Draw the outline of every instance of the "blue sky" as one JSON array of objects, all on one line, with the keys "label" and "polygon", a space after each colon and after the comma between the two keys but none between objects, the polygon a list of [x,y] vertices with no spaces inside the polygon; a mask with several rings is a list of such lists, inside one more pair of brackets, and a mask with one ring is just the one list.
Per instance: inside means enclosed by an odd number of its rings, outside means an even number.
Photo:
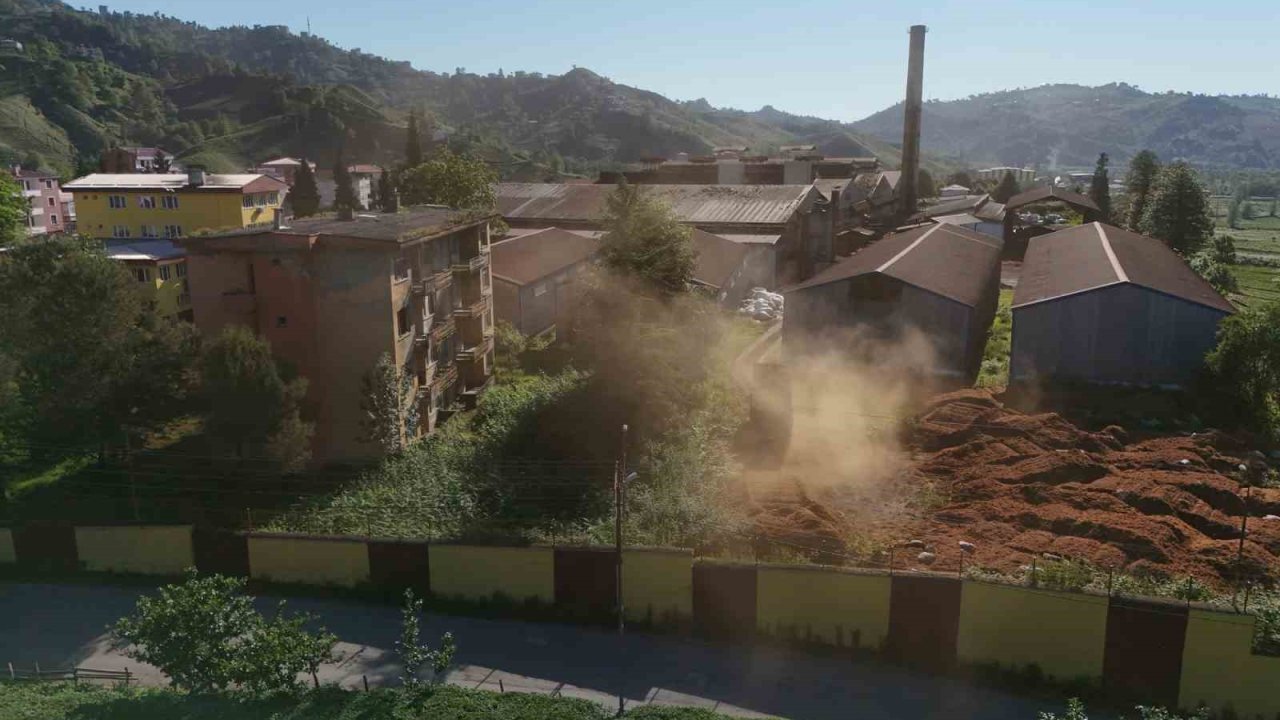
[{"label": "blue sky", "polygon": [[341,46],[408,61],[420,69],[451,71],[457,67],[484,74],[501,69],[561,73],[576,65],[589,68],[613,80],[684,100],[706,97],[713,105],[755,109],[766,104],[791,112],[845,120],[858,119],[900,100],[904,90],[908,26],[928,24],[925,98],[954,99],[976,93],[1056,82],[1090,84],[1125,81],[1150,91],[1280,94],[1280,10],[1272,0],[1130,2],[1124,7],[1094,0],[1040,1],[971,0],[912,3],[811,0],[796,2],[673,0],[425,0],[107,0],[111,9],[148,13],[158,11],[211,26],[280,24],[304,31],[308,15],[314,32]]}]

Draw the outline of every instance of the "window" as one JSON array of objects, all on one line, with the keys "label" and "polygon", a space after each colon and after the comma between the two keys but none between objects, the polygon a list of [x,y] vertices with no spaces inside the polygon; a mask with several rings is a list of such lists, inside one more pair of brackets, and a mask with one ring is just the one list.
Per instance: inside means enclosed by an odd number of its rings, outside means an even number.
[{"label": "window", "polygon": [[177,195],[166,195],[162,197],[162,205],[164,209],[175,210],[179,208],[179,200]]},{"label": "window", "polygon": [[547,291],[547,285],[544,283],[534,286],[534,296],[537,297],[544,295]]},{"label": "window", "polygon": [[180,261],[182,262],[177,263],[176,270],[177,277],[182,278],[186,277],[187,271],[187,267],[185,261]]},{"label": "window", "polygon": [[56,203],[56,198],[52,197],[48,197],[50,198],[47,198],[47,204],[51,207],[55,205]]},{"label": "window", "polygon": [[268,204],[273,205],[277,205],[279,202],[279,194],[277,191],[273,191],[268,194]]},{"label": "window", "polygon": [[161,281],[167,281],[170,279],[171,271],[169,265],[161,265],[158,267],[158,271]]},{"label": "window", "polygon": [[112,238],[128,238],[130,235],[128,227],[123,225],[114,225],[112,229]]},{"label": "window", "polygon": [[150,271],[146,268],[139,267],[134,269],[135,276],[138,282],[146,282],[150,280]]},{"label": "window", "polygon": [[50,215],[50,223],[51,225],[55,225],[59,224],[59,220],[58,215],[54,214],[56,215]]},{"label": "window", "polygon": [[157,226],[149,225],[142,225],[140,228],[142,238],[159,238],[159,231]]},{"label": "window", "polygon": [[108,197],[109,207],[113,209],[123,209],[127,205],[125,196],[121,195],[110,195]]},{"label": "window", "polygon": [[249,194],[245,194],[242,198],[242,207],[247,209],[248,208],[252,208],[254,205],[254,200],[253,195]]},{"label": "window", "polygon": [[32,189],[30,181],[23,180],[22,183],[23,190],[30,190]]},{"label": "window", "polygon": [[53,182],[51,179],[47,179],[43,181],[46,189],[52,189],[53,187]]},{"label": "window", "polygon": [[276,321],[276,328],[287,328],[288,324],[287,317],[285,316],[277,316]]},{"label": "window", "polygon": [[267,197],[265,193],[261,194],[257,194],[253,195],[256,206],[262,207],[267,204]]},{"label": "window", "polygon": [[156,200],[154,196],[138,196],[138,206],[142,209],[154,209],[156,206]]},{"label": "window", "polygon": [[177,238],[182,236],[182,227],[179,225],[165,225],[165,237],[170,238]]},{"label": "window", "polygon": [[398,309],[396,316],[396,330],[399,335],[404,335],[410,332],[411,328],[410,323],[408,306]]}]

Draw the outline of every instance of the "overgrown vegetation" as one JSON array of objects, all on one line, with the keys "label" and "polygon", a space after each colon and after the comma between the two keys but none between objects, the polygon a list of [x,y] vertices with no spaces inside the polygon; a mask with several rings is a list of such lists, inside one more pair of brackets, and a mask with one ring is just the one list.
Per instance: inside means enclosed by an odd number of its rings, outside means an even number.
[{"label": "overgrown vegetation", "polygon": [[[1160,707],[1138,706],[1134,708],[1136,715],[1132,716],[1136,720],[1208,720],[1210,714],[1207,709],[1202,709],[1190,715],[1185,715]],[[1066,712],[1062,715],[1050,712],[1042,712],[1038,715],[1039,720],[1088,720],[1088,716],[1083,702],[1075,698],[1068,700]]]},{"label": "overgrown vegetation", "polygon": [[[352,720],[360,719],[429,720],[605,720],[614,717],[614,712],[588,700],[509,692],[501,694],[449,686],[425,686],[413,689],[377,688],[368,692],[350,691],[330,686],[298,692],[268,695],[243,693],[189,694],[168,689],[125,689],[63,684],[12,684],[0,682],[0,717],[48,720],[226,720]],[[703,709],[640,707],[623,715],[630,720],[727,720],[727,716],[717,715]]]},{"label": "overgrown vegetation", "polygon": [[984,354],[976,384],[979,387],[1002,387],[1008,383],[1011,342],[1012,320],[1011,307],[1013,296],[1013,289],[1000,289],[996,314],[985,345]]}]

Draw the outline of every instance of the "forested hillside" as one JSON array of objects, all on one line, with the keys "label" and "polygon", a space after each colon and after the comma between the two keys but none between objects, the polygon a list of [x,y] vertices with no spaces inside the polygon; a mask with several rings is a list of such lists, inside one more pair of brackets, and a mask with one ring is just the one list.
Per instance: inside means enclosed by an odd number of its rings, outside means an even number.
[{"label": "forested hillside", "polygon": [[[1163,159],[1184,159],[1204,169],[1280,170],[1280,98],[1264,96],[1211,96],[1186,93],[1148,93],[1122,82],[1096,87],[1063,84],[985,94],[955,101],[926,103],[924,108],[922,144],[928,151],[957,157],[970,166],[990,164],[1091,167],[1100,152],[1108,152],[1114,160],[1125,161],[1140,149],[1152,149]],[[901,103],[853,124],[858,130],[888,140],[901,137],[902,107]]]},{"label": "forested hillside", "polygon": [[157,145],[216,169],[234,169],[276,154],[308,155],[325,165],[344,142],[346,157],[375,162],[398,161],[407,111],[426,110],[428,129],[497,164],[503,177],[538,179],[566,172],[589,173],[600,167],[652,155],[705,152],[715,145],[747,145],[762,152],[783,143],[816,143],[828,154],[877,154],[889,165],[898,161],[892,144],[859,136],[838,122],[793,116],[768,108],[755,112],[718,110],[703,102],[678,103],[651,92],[616,84],[584,68],[556,76],[520,72],[477,75],[459,69],[451,74],[428,72],[276,26],[211,29],[170,17],[80,11],[50,0],[0,0],[0,34],[23,42],[25,52],[0,55],[0,160],[21,160],[35,152],[44,164],[68,173],[91,167],[101,149],[113,143]]}]

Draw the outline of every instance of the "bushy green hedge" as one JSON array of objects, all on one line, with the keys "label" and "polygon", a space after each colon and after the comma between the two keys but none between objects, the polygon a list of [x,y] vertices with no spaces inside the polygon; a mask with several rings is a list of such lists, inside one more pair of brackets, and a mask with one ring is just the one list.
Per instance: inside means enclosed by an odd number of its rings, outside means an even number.
[{"label": "bushy green hedge", "polygon": [[[605,720],[614,714],[602,706],[586,700],[516,693],[501,694],[451,687],[426,688],[413,692],[396,689],[376,689],[370,692],[348,691],[332,687],[270,698],[238,694],[197,696],[166,689],[122,689],[55,684],[0,684],[0,717],[9,720],[219,720],[234,718],[238,720]],[[642,707],[625,715],[640,720],[721,720],[726,717],[700,709]]]}]

